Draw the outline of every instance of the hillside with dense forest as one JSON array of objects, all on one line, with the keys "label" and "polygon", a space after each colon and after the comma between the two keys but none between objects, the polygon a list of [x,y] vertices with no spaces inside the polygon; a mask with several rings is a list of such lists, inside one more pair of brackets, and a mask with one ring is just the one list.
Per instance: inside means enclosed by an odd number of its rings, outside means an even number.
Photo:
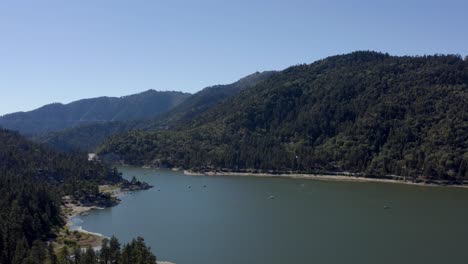
[{"label": "hillside with dense forest", "polygon": [[32,137],[32,140],[42,144],[47,145],[55,149],[66,152],[81,151],[93,152],[95,148],[104,142],[108,137],[126,132],[131,130],[142,129],[148,120],[136,120],[134,121],[116,121],[100,122],[73,127],[58,131],[51,132]]},{"label": "hillside with dense forest", "polygon": [[70,128],[55,132],[44,134],[34,138],[38,142],[46,144],[56,149],[67,151],[79,150],[86,151],[93,151],[109,137],[132,130],[146,130],[167,129],[182,125],[228,98],[236,95],[246,89],[250,88],[263,81],[271,77],[276,72],[270,71],[260,73],[257,72],[247,76],[231,84],[223,85],[217,85],[205,88],[189,97],[169,111],[156,117],[151,119],[124,121],[115,121],[94,123]]},{"label": "hillside with dense forest", "polygon": [[8,114],[0,117],[0,127],[7,129],[18,131],[25,135],[30,135],[62,130],[67,128],[99,122],[136,120],[153,118],[160,114],[168,111],[181,103],[191,95],[187,93],[177,92],[162,92],[151,90],[141,93],[117,98],[115,97],[103,97],[79,100],[65,105],[57,103],[47,105],[33,111]]},{"label": "hillside with dense forest", "polygon": [[[121,175],[115,170],[96,162],[90,162],[85,154],[73,153],[60,153],[31,142],[22,137],[18,133],[0,129],[0,264],[15,264],[72,263],[67,255],[62,254],[62,261],[58,262],[51,240],[56,236],[56,230],[64,225],[64,216],[61,211],[62,197],[66,195],[79,199],[85,197],[96,197],[100,195],[98,185],[120,183],[122,179]],[[142,249],[142,239],[132,242]],[[78,263],[88,264],[97,263],[94,259]],[[155,258],[150,261],[144,263],[155,263]],[[134,249],[129,249],[131,254],[135,254]],[[94,254],[90,249],[88,254]],[[127,263],[136,263],[129,260]],[[120,253],[120,244],[118,249]]]},{"label": "hillside with dense forest", "polygon": [[266,71],[262,72],[257,72],[244,77],[233,83],[225,85],[217,85],[205,88],[191,96],[185,101],[167,113],[162,115],[146,125],[146,130],[171,129],[182,126],[189,122],[196,117],[225,100],[238,94],[272,77],[277,72],[273,71]]},{"label": "hillside with dense forest", "polygon": [[438,179],[455,181],[468,178],[468,60],[455,55],[443,55],[412,57],[400,57],[374,52],[354,52],[349,54],[330,57],[313,63],[294,66],[276,74],[252,88],[245,90],[178,127],[164,131],[135,131],[113,137],[99,148],[100,155],[111,154],[127,164],[178,167],[200,171],[222,170],[241,171],[250,170],[280,172],[352,172],[371,177],[382,177],[386,175],[397,175],[428,179]]}]

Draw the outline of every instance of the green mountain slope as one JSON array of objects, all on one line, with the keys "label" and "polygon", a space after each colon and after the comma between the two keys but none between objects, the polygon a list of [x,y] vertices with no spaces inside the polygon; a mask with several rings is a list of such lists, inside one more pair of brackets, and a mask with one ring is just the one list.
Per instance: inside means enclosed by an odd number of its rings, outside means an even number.
[{"label": "green mountain slope", "polygon": [[330,171],[339,172],[346,171],[381,177],[390,174],[437,179],[463,179],[468,177],[468,61],[456,56],[397,57],[374,52],[355,52],[350,54],[331,57],[306,65],[294,66],[283,71],[198,116],[191,121],[171,131],[133,132],[111,138],[99,148],[100,154],[116,154],[127,163],[140,165],[147,164],[174,166],[197,170],[213,170],[217,169],[244,170],[317,172]]},{"label": "green mountain slope", "polygon": [[190,94],[178,92],[161,92],[150,90],[145,92],[133,95],[118,98],[112,97],[103,97],[76,101],[65,105],[57,103],[44,106],[38,109],[28,112],[21,112],[5,115],[0,118],[0,126],[7,129],[14,130],[26,135],[37,134],[61,130],[76,126],[88,124],[94,122],[135,120],[151,118],[168,111],[182,102],[191,95]]},{"label": "green mountain slope", "polygon": [[82,125],[54,132],[47,133],[31,138],[35,141],[49,146],[55,149],[68,152],[79,151],[84,151],[93,152],[95,148],[104,142],[108,137],[126,132],[132,130],[139,128],[146,123],[141,120],[136,120],[134,121],[120,121],[98,122],[94,122],[90,124]]},{"label": "green mountain slope", "polygon": [[121,176],[114,170],[96,162],[89,162],[86,154],[80,153],[64,153],[53,150],[28,140],[16,132],[0,129],[0,175],[11,175],[24,177],[39,182],[44,182],[54,186],[60,186],[63,191],[67,194],[72,194],[76,191],[92,193],[97,189],[97,184],[112,183],[122,180]]},{"label": "green mountain slope", "polygon": [[97,122],[67,129],[42,135],[34,139],[37,141],[65,151],[78,150],[92,151],[98,146],[104,142],[110,136],[126,132],[132,130],[146,130],[165,129],[180,126],[188,122],[195,117],[221,102],[227,98],[238,94],[243,90],[247,89],[271,77],[275,73],[271,71],[269,72],[255,73],[245,77],[236,82],[226,85],[218,85],[206,88],[189,97],[170,111],[152,119],[125,121]]},{"label": "green mountain slope", "polygon": [[272,77],[277,72],[273,71],[265,71],[263,72],[257,72],[249,75],[231,84],[223,85],[217,85],[205,88],[195,94],[169,112],[157,118],[152,122],[146,124],[145,126],[146,130],[165,129],[182,126],[189,122],[194,118],[198,116],[214,106],[233,96],[237,95],[241,92],[254,86]]},{"label": "green mountain slope", "polygon": [[22,137],[18,133],[0,129],[0,263],[49,263],[37,258],[37,252],[45,252],[45,242],[53,236],[54,229],[61,227],[64,223],[61,207],[62,195],[70,195],[77,198],[89,195],[95,197],[98,193],[98,184],[119,183],[122,179],[119,173],[112,169],[95,162],[89,162],[86,155],[60,153],[31,142]]}]

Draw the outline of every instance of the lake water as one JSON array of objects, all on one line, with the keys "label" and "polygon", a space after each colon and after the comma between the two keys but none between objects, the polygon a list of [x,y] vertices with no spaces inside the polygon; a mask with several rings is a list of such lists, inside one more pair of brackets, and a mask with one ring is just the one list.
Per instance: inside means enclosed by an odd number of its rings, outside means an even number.
[{"label": "lake water", "polygon": [[135,176],[154,185],[153,189],[124,195],[120,205],[102,210],[97,210],[76,220],[86,230],[110,236],[114,234],[124,243],[136,236],[143,236],[159,259],[182,264],[248,264],[323,263],[327,264],[344,263],[374,264],[399,263],[418,264],[439,263],[468,263],[468,189],[408,186],[397,184],[318,181],[281,178],[190,176],[174,171],[121,167],[120,171],[128,178]]}]

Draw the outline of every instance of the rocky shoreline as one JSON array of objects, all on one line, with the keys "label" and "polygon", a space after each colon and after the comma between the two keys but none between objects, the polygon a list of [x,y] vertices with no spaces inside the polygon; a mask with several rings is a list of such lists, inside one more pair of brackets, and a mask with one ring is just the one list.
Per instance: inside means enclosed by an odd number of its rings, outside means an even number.
[{"label": "rocky shoreline", "polygon": [[82,247],[90,246],[96,249],[100,248],[103,239],[108,238],[102,235],[84,230],[80,228],[74,230],[72,219],[78,216],[87,214],[92,210],[97,210],[115,206],[119,204],[122,201],[118,198],[128,192],[151,189],[150,188],[154,187],[143,182],[132,182],[126,180],[116,185],[103,185],[99,186],[99,195],[85,195],[78,198],[74,198],[70,196],[63,197],[62,211],[66,221],[66,225],[59,233],[57,237],[57,242],[61,242],[66,245],[76,245]]},{"label": "rocky shoreline", "polygon": [[187,175],[223,176],[233,176],[268,177],[278,177],[298,179],[318,180],[327,181],[342,181],[365,182],[369,182],[388,183],[412,185],[416,186],[439,187],[445,187],[468,188],[468,183],[464,182],[457,184],[452,183],[448,181],[434,181],[426,180],[428,181],[399,176],[388,176],[385,178],[373,178],[361,176],[357,176],[354,174],[349,173],[337,174],[312,174],[290,173],[279,172],[277,173],[270,173],[251,171],[245,172],[223,171],[209,171],[197,172],[189,170],[183,170],[183,173]]}]

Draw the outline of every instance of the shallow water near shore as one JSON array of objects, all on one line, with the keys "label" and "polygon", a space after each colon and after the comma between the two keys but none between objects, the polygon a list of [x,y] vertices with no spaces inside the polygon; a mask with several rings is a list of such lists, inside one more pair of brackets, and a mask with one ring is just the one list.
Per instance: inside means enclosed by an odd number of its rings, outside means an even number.
[{"label": "shallow water near shore", "polygon": [[309,263],[373,263],[465,263],[468,258],[468,189],[456,188],[409,186],[397,184],[323,181],[298,179],[222,176],[191,176],[168,170],[145,169],[132,167],[119,167],[125,178],[134,176],[156,186],[149,190],[130,193],[120,197],[123,203],[111,208],[91,211],[88,215],[76,217],[73,222],[88,231],[108,236],[115,235],[124,243],[136,236],[143,236],[160,260],[165,260],[181,264],[223,264],[255,263],[260,264]]}]

